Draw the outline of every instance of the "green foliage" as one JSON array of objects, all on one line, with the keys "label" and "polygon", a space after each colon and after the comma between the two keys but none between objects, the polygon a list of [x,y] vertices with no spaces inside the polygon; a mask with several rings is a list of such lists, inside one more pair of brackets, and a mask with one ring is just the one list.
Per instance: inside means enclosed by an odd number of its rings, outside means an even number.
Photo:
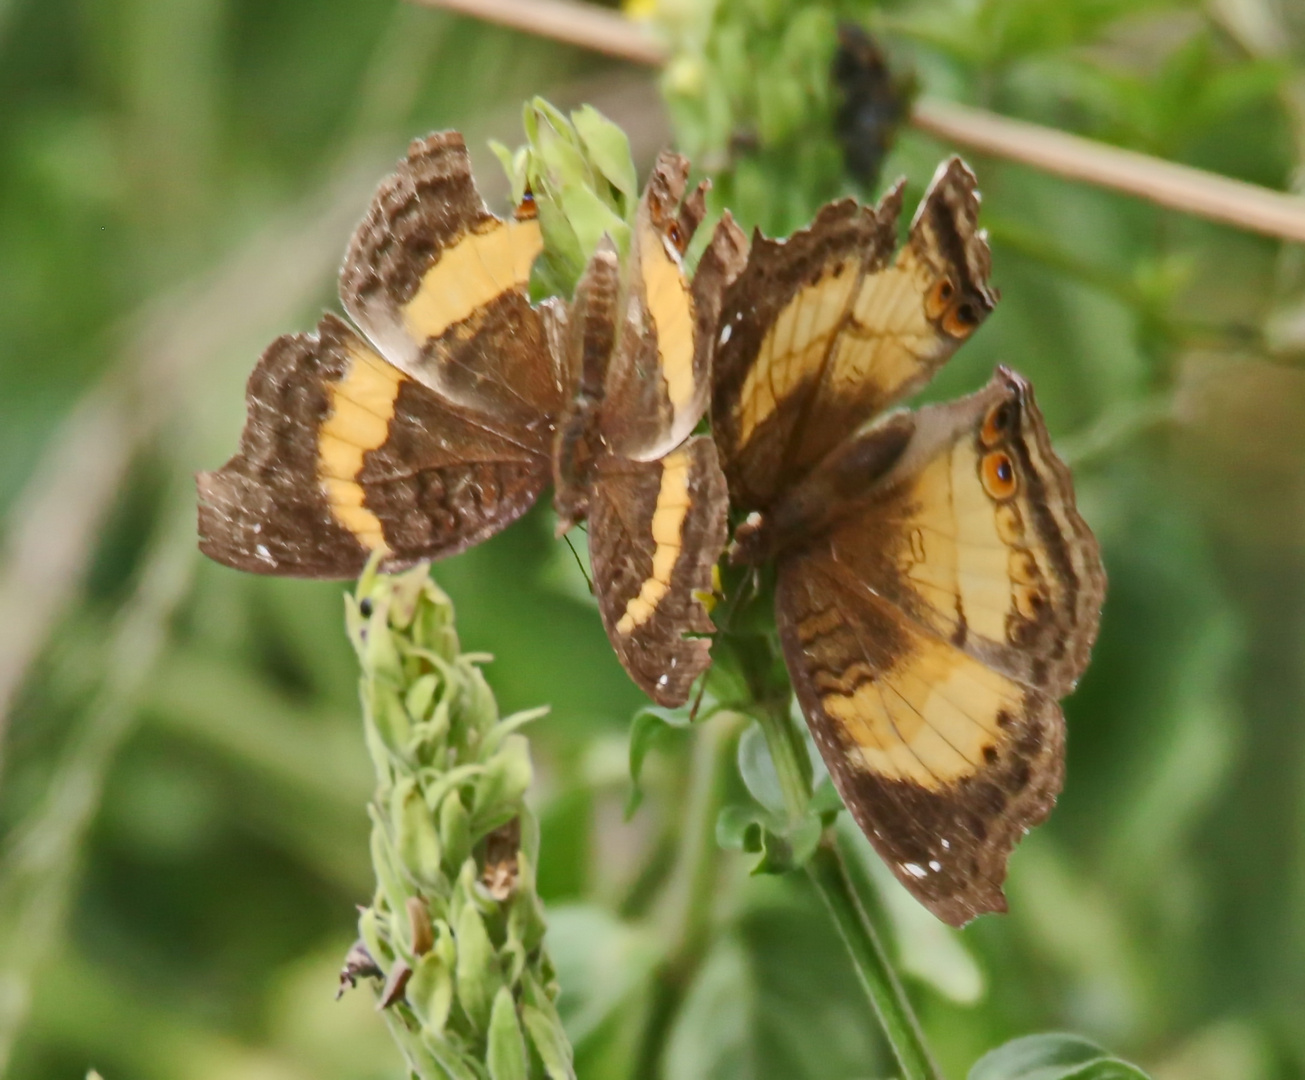
[{"label": "green foliage", "polygon": [[[337,971],[375,886],[363,808],[376,785],[359,737],[355,659],[341,630],[339,585],[249,578],[197,560],[189,534],[169,542],[168,493],[232,453],[243,413],[242,387],[259,352],[276,333],[307,330],[333,298],[333,276],[352,225],[408,138],[439,127],[465,130],[491,208],[512,207],[486,140],[519,138],[521,102],[540,92],[560,102],[601,63],[577,50],[390,0],[96,0],[9,0],[0,18],[0,499],[7,529],[30,519],[33,493],[62,493],[39,541],[3,548],[2,670],[26,644],[38,653],[8,714],[0,789],[1,878],[19,849],[40,855],[43,931],[4,956],[3,1012],[18,1034],[6,1075],[45,1080],[98,1070],[107,1080],[383,1080],[400,1077],[391,1038],[366,992],[331,1001]],[[1002,303],[929,393],[968,392],[1004,361],[1032,379],[1055,441],[1073,461],[1081,506],[1103,542],[1112,584],[1093,665],[1069,702],[1068,784],[1053,817],[1022,844],[1010,868],[1011,913],[955,934],[920,911],[855,835],[842,836],[861,897],[881,896],[888,941],[945,1076],[961,1077],[992,1048],[1034,1031],[1075,1030],[1165,1080],[1285,1080],[1305,1070],[1302,837],[1305,387],[1305,278],[1298,250],[993,159],[968,155],[979,176]],[[717,850],[714,830],[725,807],[760,807],[738,774],[740,718],[724,709],[690,729],[662,725],[642,754],[639,809],[628,822],[630,717],[642,703],[609,649],[583,578],[542,512],[434,572],[457,605],[462,641],[496,653],[489,673],[504,715],[547,701],[553,711],[529,730],[543,852],[537,875],[577,1074],[596,1080],[665,1076],[844,1078],[890,1075],[892,1067],[827,913],[801,876],[749,875],[755,857]],[[1305,26],[1292,3],[902,0],[853,6],[930,95],[958,99],[1285,189],[1301,167]],[[749,183],[753,222],[781,234],[846,189],[817,109]],[[124,699],[123,739],[101,753],[102,795],[77,780],[78,749],[99,726],[110,672],[153,656],[146,679]],[[78,406],[102,378],[128,390],[129,472],[102,477],[112,447]],[[160,643],[148,654],[117,617],[170,549],[190,580],[134,624]],[[77,536],[75,515],[101,498],[112,507],[56,590],[12,591]],[[883,174],[907,176],[909,205],[949,146],[906,128]],[[631,130],[642,175],[661,118],[606,94],[611,72],[583,94]],[[70,848],[20,842],[36,821],[75,825],[48,791],[89,797],[89,827]],[[777,39],[794,2],[730,7]],[[437,1020],[452,991],[431,969],[413,990]],[[745,55],[753,85],[773,80],[779,45]],[[455,850],[470,846],[470,806],[441,826]],[[527,1003],[517,1023],[546,1065],[545,1038]],[[94,435],[71,456],[55,454],[66,422]],[[678,3],[704,42],[716,7]],[[696,149],[729,150],[729,116]],[[44,605],[65,588],[69,598],[43,630]]]},{"label": "green foliage", "polygon": [[526,105],[523,120],[528,142],[514,153],[498,142],[492,146],[509,177],[514,201],[519,204],[529,194],[538,213],[545,246],[532,271],[532,294],[536,300],[555,295],[570,297],[591,255],[605,236],[612,240],[622,255],[628,253],[639,192],[628,139],[622,130],[589,105],[576,110],[569,118],[540,97]]},{"label": "green foliage", "polygon": [[863,19],[866,5],[848,0],[829,0],[799,5],[741,0],[719,0],[698,10],[671,3],[657,4],[653,10],[675,51],[662,77],[663,92],[675,125],[678,144],[699,167],[711,172],[716,182],[715,205],[728,206],[739,220],[762,227],[772,235],[784,235],[805,223],[816,206],[849,190],[834,129],[835,96],[830,77],[840,21]]},{"label": "green foliage", "polygon": [[985,1055],[968,1073],[968,1080],[1146,1080],[1145,1074],[1135,1067],[1110,1055],[1089,1041],[1076,1036],[1049,1034],[1017,1039]]}]

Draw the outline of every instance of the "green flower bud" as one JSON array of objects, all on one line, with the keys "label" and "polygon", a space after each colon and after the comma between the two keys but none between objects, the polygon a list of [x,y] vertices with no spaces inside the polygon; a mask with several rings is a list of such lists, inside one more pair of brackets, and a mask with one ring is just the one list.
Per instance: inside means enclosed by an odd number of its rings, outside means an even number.
[{"label": "green flower bud", "polygon": [[539,1056],[550,1080],[575,1080],[575,1075],[571,1048],[556,1012],[546,1012],[528,1003],[522,1006],[522,1019],[531,1042]]},{"label": "green flower bud", "polygon": [[505,738],[499,751],[488,763],[474,790],[473,812],[477,833],[487,832],[511,819],[531,782],[532,774],[528,740],[520,734]]},{"label": "green flower bud", "polygon": [[470,818],[456,790],[445,797],[440,805],[439,833],[444,849],[445,866],[449,868],[459,868],[470,855],[472,844]]},{"label": "green flower bud", "polygon": [[484,1030],[488,1025],[494,997],[503,983],[497,968],[495,952],[481,916],[474,903],[468,902],[461,907],[455,928],[457,949],[456,970],[457,999],[468,1017],[477,1028]]},{"label": "green flower bud", "polygon": [[528,1080],[526,1049],[512,995],[508,987],[501,987],[494,997],[490,1020],[487,1047],[487,1064],[491,1080]]},{"label": "green flower bud", "polygon": [[405,868],[419,883],[433,887],[437,886],[441,875],[442,844],[439,832],[425,799],[414,778],[405,778],[397,783],[392,793],[391,817],[397,841],[397,853]]},{"label": "green flower bud", "polygon": [[442,1033],[448,1020],[454,997],[454,968],[439,951],[433,951],[419,958],[414,968],[406,989],[406,1000],[423,1026],[433,1033]]}]

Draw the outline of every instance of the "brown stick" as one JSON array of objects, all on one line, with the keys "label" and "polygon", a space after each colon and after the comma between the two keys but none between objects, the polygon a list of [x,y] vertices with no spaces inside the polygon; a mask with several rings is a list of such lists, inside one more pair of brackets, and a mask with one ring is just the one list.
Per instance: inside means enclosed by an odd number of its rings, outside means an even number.
[{"label": "brown stick", "polygon": [[613,11],[573,0],[410,0],[424,6],[442,8],[539,36],[567,43],[644,65],[659,66],[668,58],[666,50],[642,31],[636,23]]},{"label": "brown stick", "polygon": [[939,100],[921,100],[915,107],[911,123],[919,130],[978,151],[1024,163],[1054,174],[1135,195],[1174,209],[1267,235],[1305,243],[1305,199],[1129,150],[1103,144],[1054,129]]},{"label": "brown stick", "polygon": [[[1041,126],[945,101],[923,100],[916,104],[910,123],[919,130],[968,149],[1019,162],[1067,178],[1136,196],[1176,210],[1288,241],[1305,242],[1305,199]],[[410,0],[427,6],[444,8],[645,65],[662,65],[669,54],[635,22],[578,0]]]}]

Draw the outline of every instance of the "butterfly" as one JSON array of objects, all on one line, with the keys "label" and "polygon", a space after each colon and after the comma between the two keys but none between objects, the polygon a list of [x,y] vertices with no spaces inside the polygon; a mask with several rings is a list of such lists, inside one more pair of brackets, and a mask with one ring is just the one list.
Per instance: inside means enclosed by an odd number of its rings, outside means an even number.
[{"label": "butterfly", "polygon": [[1028,381],[1003,367],[971,397],[910,412],[889,409],[922,386],[986,318],[998,298],[989,285],[990,251],[977,222],[979,199],[973,175],[958,158],[940,166],[899,249],[900,183],[873,209],[847,199],[824,206],[809,227],[780,242],[754,236],[746,266],[725,293],[715,357],[712,424],[734,506],[747,515],[735,531],[730,558],[745,565],[774,565],[777,632],[799,704],[836,787],[860,827],[899,880],[939,918],[958,927],[982,912],[1003,910],[1007,860],[1018,839],[1047,816],[1062,785],[1065,727],[1058,700],[1072,689],[1088,662],[1106,586],[1098,544],[1076,508],[1069,470],[1055,455]]},{"label": "butterfly", "polygon": [[453,555],[493,535],[524,514],[552,480],[563,526],[588,519],[595,594],[610,640],[633,679],[660,704],[681,705],[708,662],[710,619],[701,602],[726,536],[726,490],[713,441],[691,433],[707,406],[710,350],[724,287],[741,268],[747,241],[727,215],[718,225],[690,283],[682,257],[704,214],[704,188],[686,194],[688,162],[671,152],[659,157],[638,207],[628,259],[622,260],[610,240],[599,245],[571,300],[529,301],[530,270],[544,246],[540,223],[529,199],[507,220],[490,213],[476,188],[464,140],[454,131],[415,140],[394,173],[382,183],[348,247],[339,278],[340,297],[354,325],[329,313],[313,333],[282,335],[265,350],[247,384],[247,418],[237,453],[222,468],[198,476],[200,548],[217,561],[251,572],[321,578],[355,577],[375,552],[386,570]]}]

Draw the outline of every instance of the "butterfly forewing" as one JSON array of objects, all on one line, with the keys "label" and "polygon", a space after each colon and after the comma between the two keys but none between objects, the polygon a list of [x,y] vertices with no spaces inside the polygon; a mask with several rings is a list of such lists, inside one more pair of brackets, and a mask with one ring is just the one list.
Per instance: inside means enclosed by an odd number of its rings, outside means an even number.
[{"label": "butterfly forewing", "polygon": [[987,283],[990,260],[985,236],[977,228],[978,199],[972,174],[958,158],[940,167],[916,215],[906,244],[893,256],[902,187],[894,188],[874,210],[847,200],[823,207],[811,226],[780,242],[755,237],[747,265],[726,295],[716,356],[713,428],[722,447],[734,500],[746,508],[763,508],[800,479],[856,427],[922,386],[986,316],[996,300]]},{"label": "butterfly forewing", "polygon": [[395,173],[379,186],[369,211],[352,238],[340,273],[340,294],[347,312],[386,359],[456,404],[482,412],[497,422],[529,427],[556,416],[567,396],[566,381],[548,344],[539,311],[530,304],[527,287],[532,266],[543,245],[538,220],[501,220],[487,209],[477,189],[463,138],[457,132],[441,132],[413,142]]},{"label": "butterfly forewing", "polygon": [[639,204],[628,267],[625,308],[621,313],[619,346],[612,357],[606,383],[602,435],[614,453],[641,461],[654,461],[681,444],[693,430],[706,409],[711,389],[711,358],[723,289],[742,267],[747,242],[727,211],[717,225],[692,283],[682,258],[705,214],[705,183],[685,197],[688,163],[682,156],[667,152],[659,156]]}]

